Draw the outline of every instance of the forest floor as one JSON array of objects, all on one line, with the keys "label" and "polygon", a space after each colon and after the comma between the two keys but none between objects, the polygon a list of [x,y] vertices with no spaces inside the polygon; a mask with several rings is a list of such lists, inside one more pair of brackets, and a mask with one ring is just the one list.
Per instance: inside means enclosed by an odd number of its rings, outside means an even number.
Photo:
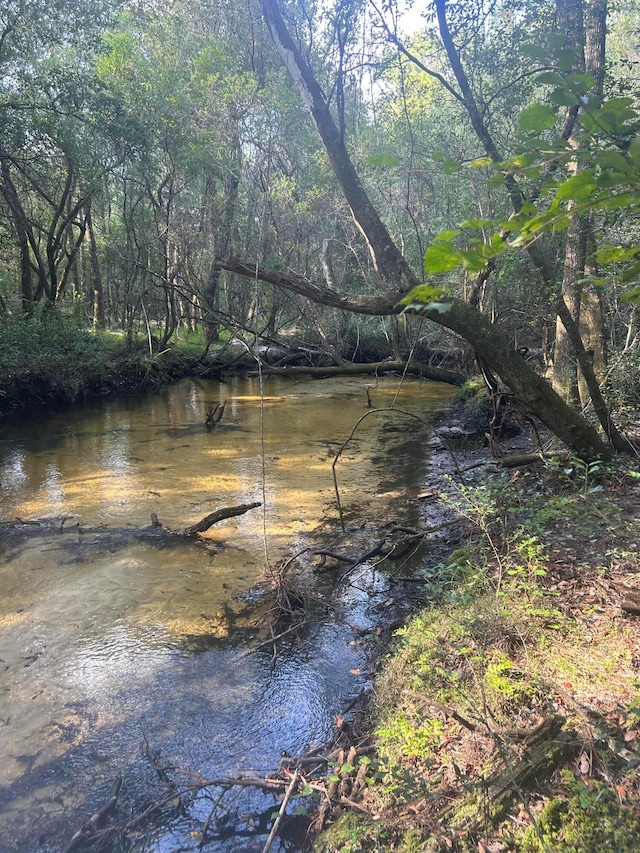
[{"label": "forest floor", "polygon": [[[640,822],[640,459],[585,463],[562,455],[519,468],[500,468],[482,443],[444,442],[435,453],[424,496],[430,512],[453,513],[460,523],[448,558],[425,569],[425,582],[441,593],[394,635],[390,656],[381,663],[364,731],[375,739],[375,757],[364,757],[368,782],[353,809],[348,809],[315,841],[315,851],[453,851],[582,853],[637,850]],[[499,445],[505,455],[526,454],[537,448],[527,431]],[[461,412],[452,410],[435,431],[441,435],[455,434]]]}]

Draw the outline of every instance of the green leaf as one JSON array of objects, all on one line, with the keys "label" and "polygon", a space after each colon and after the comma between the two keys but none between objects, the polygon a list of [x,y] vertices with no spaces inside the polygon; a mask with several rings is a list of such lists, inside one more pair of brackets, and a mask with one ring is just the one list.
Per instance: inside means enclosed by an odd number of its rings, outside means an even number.
[{"label": "green leaf", "polygon": [[610,169],[627,174],[633,175],[633,171],[629,163],[621,153],[614,151],[599,151],[594,157],[595,162],[603,169]]},{"label": "green leaf", "polygon": [[640,261],[635,263],[624,272],[622,276],[622,281],[628,282],[640,276]]},{"label": "green leaf", "polygon": [[640,169],[640,137],[638,135],[630,141],[628,148],[628,152],[634,166],[638,169]]},{"label": "green leaf", "polygon": [[542,104],[534,104],[520,112],[518,130],[522,133],[536,133],[555,126],[557,118],[555,112],[549,107]]},{"label": "green leaf", "polygon": [[628,292],[621,296],[621,301],[626,302],[640,302],[640,285]]},{"label": "green leaf", "polygon": [[424,266],[425,274],[430,274],[446,272],[454,268],[459,265],[462,259],[460,252],[455,249],[449,242],[436,242],[426,249],[424,260]]},{"label": "green leaf", "polygon": [[548,42],[550,47],[553,51],[558,52],[562,50],[564,46],[566,37],[565,33],[561,32],[551,32],[548,36]]},{"label": "green leaf", "polygon": [[622,97],[615,97],[608,99],[602,106],[600,113],[618,113],[625,112],[628,108],[633,106],[634,102],[632,98],[620,96]]},{"label": "green leaf", "polygon": [[638,199],[637,194],[631,193],[621,193],[616,195],[604,195],[595,199],[590,206],[595,209],[603,209],[612,210],[628,208],[631,214],[632,208],[637,207]]},{"label": "green leaf", "polygon": [[309,782],[302,780],[299,786],[298,790],[298,794],[305,797],[313,794],[313,789]]},{"label": "green leaf", "polygon": [[481,252],[474,250],[468,250],[461,253],[463,269],[471,273],[477,273],[483,270],[487,264],[487,259]]},{"label": "green leaf", "polygon": [[468,163],[467,166],[470,168],[475,168],[489,166],[493,165],[494,162],[492,158],[488,156],[478,158]]},{"label": "green leaf", "polygon": [[546,71],[538,75],[536,79],[538,83],[560,86],[565,86],[565,78],[559,73],[552,71]]},{"label": "green leaf", "polygon": [[461,228],[470,229],[491,228],[496,227],[496,220],[475,218],[471,218],[462,222],[460,226]]},{"label": "green leaf", "polygon": [[566,87],[558,87],[552,91],[549,95],[550,100],[555,104],[559,105],[574,106],[582,103],[581,97]]},{"label": "green leaf", "polygon": [[556,195],[556,200],[577,200],[589,198],[596,188],[592,169],[586,169],[570,177],[559,186]]},{"label": "green leaf", "polygon": [[519,51],[521,55],[542,62],[550,62],[550,57],[548,51],[539,45],[530,43],[528,44],[524,44],[519,47]]},{"label": "green leaf", "polygon": [[451,302],[440,301],[445,296],[444,291],[441,296],[433,301],[423,301],[420,297],[424,286],[420,286],[415,288],[406,296],[401,300],[400,304],[404,306],[404,310],[411,310],[420,313],[427,311],[443,314],[447,312],[451,309]]},{"label": "green leaf", "polygon": [[424,284],[426,285],[420,285],[412,289],[403,299],[400,304],[407,304],[410,302],[420,303],[422,305],[435,301],[437,301],[444,295],[444,291],[440,288],[439,288]]},{"label": "green leaf", "polygon": [[558,52],[557,59],[558,67],[564,71],[569,71],[574,67],[577,51],[575,48],[564,48]]},{"label": "green leaf", "polygon": [[446,158],[442,163],[443,171],[447,174],[451,175],[456,173],[460,170],[461,166],[460,162],[451,158]]},{"label": "green leaf", "polygon": [[593,89],[596,84],[595,78],[590,74],[583,72],[573,72],[567,79],[568,83],[575,92],[586,95],[589,91]]},{"label": "green leaf", "polygon": [[598,263],[604,264],[627,261],[636,257],[640,252],[640,247],[637,246],[629,248],[619,246],[607,245],[603,245],[596,251],[595,256]]}]

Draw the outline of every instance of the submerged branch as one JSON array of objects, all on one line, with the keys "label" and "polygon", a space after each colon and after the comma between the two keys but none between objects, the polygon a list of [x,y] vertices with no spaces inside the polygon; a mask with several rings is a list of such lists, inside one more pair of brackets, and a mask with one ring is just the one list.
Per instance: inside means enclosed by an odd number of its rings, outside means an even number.
[{"label": "submerged branch", "polygon": [[254,508],[261,506],[261,502],[253,502],[253,503],[221,508],[206,516],[195,524],[184,528],[176,529],[165,528],[166,532],[186,537],[196,535],[205,532],[213,525],[223,520],[245,514],[245,513]]}]

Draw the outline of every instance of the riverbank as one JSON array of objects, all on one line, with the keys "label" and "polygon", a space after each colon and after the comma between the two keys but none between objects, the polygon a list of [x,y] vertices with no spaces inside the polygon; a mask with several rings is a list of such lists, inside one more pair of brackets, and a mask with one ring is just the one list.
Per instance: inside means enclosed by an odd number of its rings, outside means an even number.
[{"label": "riverbank", "polygon": [[[439,851],[590,853],[594,850],[634,852],[640,827],[640,701],[640,493],[638,465],[621,462],[609,465],[557,458],[518,468],[499,468],[485,447],[441,442],[423,495],[426,521],[435,514],[453,513],[459,521],[449,558],[427,564],[422,581],[438,595],[395,634],[390,653],[377,676],[364,732],[373,736],[376,754],[365,759],[368,784],[353,809],[345,811],[315,842],[314,851]],[[499,445],[506,455],[521,455],[536,449],[532,436],[526,433]],[[456,420],[450,415],[439,424],[440,435],[455,435]]]},{"label": "riverbank", "polygon": [[201,346],[193,347],[186,342],[157,353],[150,352],[148,341],[107,333],[92,333],[70,318],[51,310],[45,316],[37,318],[19,318],[5,324],[0,341],[0,416],[8,417],[25,411],[54,410],[80,403],[87,403],[111,396],[124,396],[148,391],[193,372],[202,350]]},{"label": "riverbank", "polygon": [[187,375],[219,380],[224,376],[248,375],[257,371],[259,357],[262,374],[274,376],[326,378],[330,376],[372,374],[395,372],[460,386],[467,377],[459,370],[460,354],[455,351],[419,351],[410,364],[392,359],[385,341],[360,341],[358,363],[345,353],[341,364],[339,355],[317,347],[295,344],[259,344],[226,335],[212,343],[205,340],[203,333],[183,333],[165,346],[149,332],[146,336],[105,332],[92,332],[76,319],[49,307],[35,316],[5,318],[0,339],[0,418],[29,410],[58,409],[79,403],[85,404],[112,396],[127,396],[151,391]]}]

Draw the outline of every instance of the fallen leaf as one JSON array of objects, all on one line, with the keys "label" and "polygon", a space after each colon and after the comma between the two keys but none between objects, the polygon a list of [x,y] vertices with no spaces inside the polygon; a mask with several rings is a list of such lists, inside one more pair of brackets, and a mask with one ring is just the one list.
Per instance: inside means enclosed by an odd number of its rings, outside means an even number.
[{"label": "fallen leaf", "polygon": [[580,756],[579,763],[579,772],[583,775],[589,775],[591,771],[591,761],[588,755],[583,751]]}]

